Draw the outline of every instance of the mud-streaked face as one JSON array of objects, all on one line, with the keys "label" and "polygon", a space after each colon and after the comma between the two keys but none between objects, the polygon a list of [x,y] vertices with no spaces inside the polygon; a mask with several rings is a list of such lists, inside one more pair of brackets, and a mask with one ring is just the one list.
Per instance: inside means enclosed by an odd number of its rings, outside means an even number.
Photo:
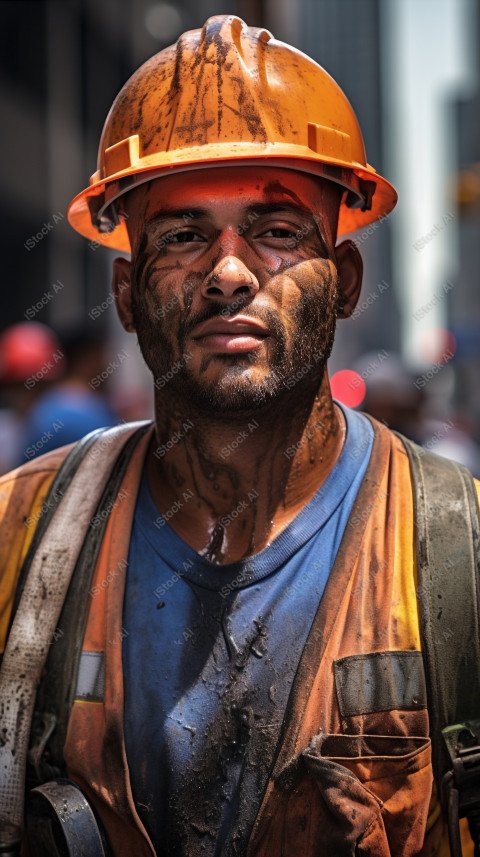
[{"label": "mud-streaked face", "polygon": [[333,343],[338,298],[334,248],[340,191],[332,184],[292,170],[256,166],[209,169],[173,174],[140,187],[126,198],[129,231],[133,248],[131,278],[132,315],[142,353],[159,390],[167,388],[189,398],[198,407],[221,413],[256,408],[305,384],[319,383]]}]

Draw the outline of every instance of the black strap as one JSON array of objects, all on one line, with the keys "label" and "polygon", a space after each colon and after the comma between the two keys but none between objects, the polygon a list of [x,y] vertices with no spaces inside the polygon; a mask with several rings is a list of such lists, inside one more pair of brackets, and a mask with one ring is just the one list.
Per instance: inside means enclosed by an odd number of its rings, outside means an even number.
[{"label": "black strap", "polygon": [[107,484],[85,536],[84,543],[72,576],[68,591],[59,620],[56,637],[51,645],[44,674],[37,692],[30,744],[28,782],[30,786],[43,782],[64,772],[63,749],[76,686],[80,656],[91,600],[89,593],[96,563],[109,515],[117,499],[117,494],[133,451],[140,439],[151,425],[146,422],[127,441],[117,459]]},{"label": "black strap", "polygon": [[401,436],[410,461],[414,487],[418,581],[418,596],[432,746],[432,762],[439,795],[443,776],[452,766],[441,731],[445,726],[480,717],[480,533],[478,499],[472,476],[464,467],[425,450]]},{"label": "black strap", "polygon": [[26,808],[28,853],[34,857],[93,857],[106,857],[112,853],[109,847],[101,824],[95,814],[94,809],[83,794],[78,785],[67,780],[58,779],[37,787],[30,792]]}]

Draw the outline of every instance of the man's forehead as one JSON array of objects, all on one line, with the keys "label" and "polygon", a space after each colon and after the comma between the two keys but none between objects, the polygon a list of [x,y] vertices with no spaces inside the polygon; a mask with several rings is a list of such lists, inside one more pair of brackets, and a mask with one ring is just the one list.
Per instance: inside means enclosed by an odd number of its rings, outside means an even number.
[{"label": "man's forehead", "polygon": [[183,210],[187,208],[205,208],[213,205],[231,202],[246,207],[255,203],[285,204],[310,210],[331,206],[339,197],[339,188],[332,183],[296,170],[256,166],[211,168],[174,173],[150,181],[130,194],[131,201],[141,205],[143,215],[151,215],[160,210]]}]

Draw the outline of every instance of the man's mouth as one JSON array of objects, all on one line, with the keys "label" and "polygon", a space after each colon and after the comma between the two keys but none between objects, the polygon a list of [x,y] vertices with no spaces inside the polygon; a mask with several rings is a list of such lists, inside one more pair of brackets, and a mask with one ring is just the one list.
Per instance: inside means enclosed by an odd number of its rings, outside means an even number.
[{"label": "man's mouth", "polygon": [[216,318],[209,319],[195,327],[191,334],[190,338],[208,353],[219,353],[230,354],[243,353],[259,349],[270,334],[267,328],[261,322],[246,316],[236,316],[230,319]]}]

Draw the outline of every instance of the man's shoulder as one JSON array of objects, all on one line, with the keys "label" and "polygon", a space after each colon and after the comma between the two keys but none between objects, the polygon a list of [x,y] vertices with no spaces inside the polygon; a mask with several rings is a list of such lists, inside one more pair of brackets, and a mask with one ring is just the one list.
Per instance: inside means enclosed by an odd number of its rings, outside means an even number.
[{"label": "man's shoulder", "polygon": [[45,507],[49,490],[56,475],[71,447],[70,445],[42,455],[1,476],[0,481],[0,632],[0,652],[3,651],[19,571],[24,557]]},{"label": "man's shoulder", "polygon": [[73,443],[56,449],[36,457],[31,460],[4,474],[0,478],[0,491],[4,490],[18,481],[32,479],[39,476],[51,473],[55,474],[60,468],[66,457],[74,445]]},{"label": "man's shoulder", "polygon": [[70,444],[35,458],[0,477],[0,520],[1,530],[4,541],[9,537],[15,536],[17,529],[28,522],[29,529],[38,522],[42,506],[57,473],[73,445]]},{"label": "man's shoulder", "polygon": [[366,413],[361,414],[370,420],[373,425],[376,434],[380,434],[389,441],[390,447],[402,454],[407,456],[407,444],[410,449],[413,448],[418,456],[422,458],[428,457],[429,462],[433,467],[437,466],[439,470],[445,469],[445,465],[449,463],[460,466],[472,478],[477,492],[480,497],[480,479],[473,475],[468,468],[463,464],[450,457],[440,454],[432,448],[421,446],[416,442],[406,437],[399,432],[391,429],[385,424]]}]

